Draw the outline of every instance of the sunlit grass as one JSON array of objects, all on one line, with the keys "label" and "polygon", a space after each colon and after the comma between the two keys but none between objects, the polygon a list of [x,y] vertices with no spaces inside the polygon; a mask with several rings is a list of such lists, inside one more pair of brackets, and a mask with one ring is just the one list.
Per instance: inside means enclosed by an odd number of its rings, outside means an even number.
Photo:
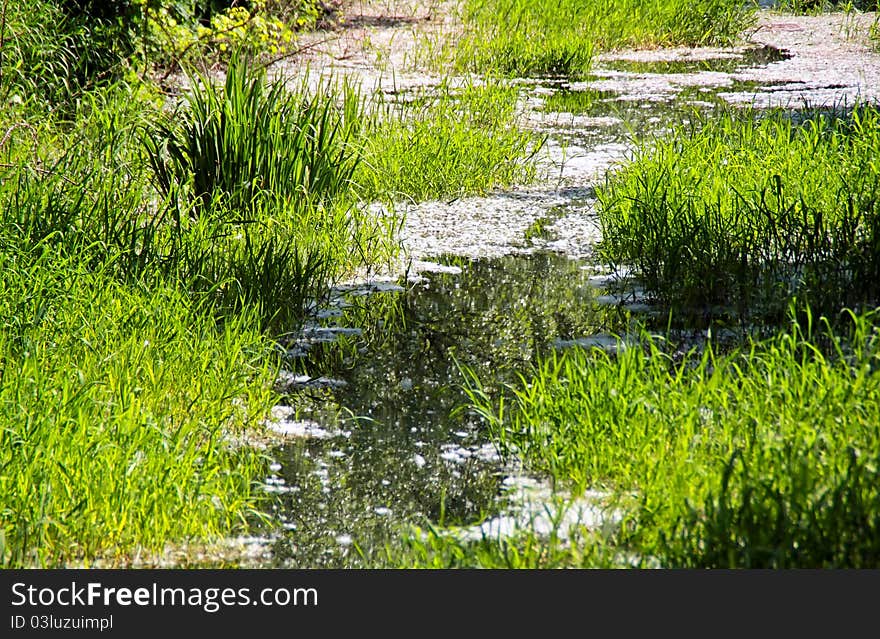
[{"label": "sunlit grass", "polygon": [[601,91],[589,89],[574,91],[563,89],[555,91],[543,99],[543,109],[549,112],[555,112],[577,114],[584,114],[591,113],[595,108],[598,101],[605,97]]},{"label": "sunlit grass", "polygon": [[681,45],[724,45],[733,43],[753,20],[754,8],[747,3],[730,0],[702,0],[698,1],[670,0],[655,2],[592,0],[584,2],[545,0],[527,2],[522,0],[467,0],[463,6],[464,36],[451,48],[432,51],[436,60],[452,59],[459,69],[494,72],[510,76],[558,75],[577,77],[589,72],[593,56],[597,51],[623,47],[651,47]]},{"label": "sunlit grass", "polygon": [[628,556],[666,566],[756,567],[876,567],[880,561],[877,532],[880,527],[880,433],[876,426],[880,417],[880,354],[875,314],[850,317],[846,333],[833,334],[826,322],[805,317],[801,325],[793,323],[777,337],[724,355],[711,347],[674,358],[657,337],[613,355],[601,350],[569,350],[546,359],[497,399],[474,377],[469,388],[474,407],[482,416],[501,447],[523,458],[531,471],[545,473],[576,491],[589,487],[612,491],[627,516],[609,543]]},{"label": "sunlit grass", "polygon": [[[397,219],[373,215],[360,198],[390,200],[487,191],[497,185],[531,178],[529,159],[541,141],[515,130],[516,89],[471,87],[427,96],[424,105],[367,111],[366,101],[347,88],[288,89],[235,62],[221,85],[195,76],[191,91],[171,115],[150,86],[118,84],[88,91],[59,118],[6,112],[1,183],[4,328],[0,345],[0,399],[3,403],[3,508],[0,523],[2,564],[57,566],[94,562],[125,563],[140,552],[161,552],[169,543],[216,537],[245,529],[260,500],[255,485],[266,468],[261,453],[242,445],[247,430],[257,429],[276,398],[271,389],[277,363],[272,337],[294,330],[333,280],[394,256]],[[396,136],[416,150],[394,158],[381,143]]]},{"label": "sunlit grass", "polygon": [[[76,105],[67,105],[63,119],[54,116],[30,117],[20,111],[5,112],[0,183],[0,435],[0,494],[0,560],[4,566],[126,563],[139,552],[161,552],[168,543],[215,538],[243,530],[256,514],[265,462],[260,452],[245,445],[248,431],[257,431],[276,397],[272,389],[278,365],[274,336],[297,329],[307,310],[333,279],[393,254],[394,221],[374,219],[354,200],[347,181],[316,194],[315,173],[306,168],[309,179],[274,195],[262,185],[242,196],[264,169],[248,165],[231,184],[197,190],[185,164],[161,190],[154,187],[166,147],[158,134],[152,147],[144,148],[145,131],[175,133],[148,90],[122,84],[89,91]],[[290,147],[270,137],[256,137],[253,153],[288,155]],[[335,114],[329,98],[317,108],[319,122]],[[222,110],[223,94],[204,113],[209,123]],[[313,136],[320,128],[306,128],[304,147],[320,146]],[[182,157],[198,164],[202,150]],[[150,165],[146,155],[150,149],[159,154]],[[249,104],[259,108],[262,94]]]},{"label": "sunlit grass", "polygon": [[517,110],[518,89],[487,77],[485,83],[471,82],[458,89],[446,83],[413,96],[412,100],[377,105],[362,134],[363,148],[361,162],[354,176],[358,191],[364,199],[404,200],[424,200],[486,193],[495,188],[532,182],[536,174],[534,158],[543,143],[543,138],[519,129]]},{"label": "sunlit grass", "polygon": [[610,177],[599,191],[603,232],[602,257],[613,263],[631,265],[651,293],[681,310],[709,311],[712,305],[722,305],[742,318],[752,315],[781,316],[792,296],[806,297],[814,308],[833,313],[842,306],[869,303],[878,296],[880,223],[880,118],[872,107],[859,107],[852,110],[833,112],[725,114],[696,126],[679,126],[670,136],[644,143],[632,161]]},{"label": "sunlit grass", "polygon": [[772,7],[776,12],[814,15],[834,11],[878,11],[878,0],[780,0]]}]

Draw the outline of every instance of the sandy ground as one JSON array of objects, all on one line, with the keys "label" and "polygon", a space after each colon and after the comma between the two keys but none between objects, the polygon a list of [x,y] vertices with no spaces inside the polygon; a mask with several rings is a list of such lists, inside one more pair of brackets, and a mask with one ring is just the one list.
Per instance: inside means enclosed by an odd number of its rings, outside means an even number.
[{"label": "sandy ground", "polygon": [[[633,101],[646,108],[672,100],[680,91],[709,90],[732,104],[789,107],[852,104],[856,99],[880,102],[880,54],[872,50],[867,35],[876,14],[839,14],[805,17],[762,11],[756,26],[745,35],[743,45],[725,50],[716,48],[615,51],[600,55],[594,78],[586,86],[620,93],[619,99]],[[556,114],[551,117],[537,110],[543,89],[537,86],[524,103],[524,124],[550,134],[541,156],[542,177],[539,184],[450,202],[402,203],[397,208],[406,215],[401,237],[407,260],[429,260],[445,254],[477,258],[546,249],[563,252],[574,258],[588,257],[600,234],[595,216],[592,186],[627,155],[628,144],[589,133],[622,124],[611,119]],[[301,41],[302,54],[277,64],[272,71],[287,78],[344,76],[356,81],[366,90],[380,90],[391,93],[407,87],[435,85],[442,77],[423,70],[431,47],[459,29],[453,3],[446,0],[356,0],[347,5],[334,29],[309,35]],[[612,70],[614,61],[650,62],[742,58],[748,49],[765,46],[780,50],[786,59],[727,71],[701,70],[688,73],[653,73]],[[548,238],[525,241],[526,231],[535,221],[551,219]]]}]

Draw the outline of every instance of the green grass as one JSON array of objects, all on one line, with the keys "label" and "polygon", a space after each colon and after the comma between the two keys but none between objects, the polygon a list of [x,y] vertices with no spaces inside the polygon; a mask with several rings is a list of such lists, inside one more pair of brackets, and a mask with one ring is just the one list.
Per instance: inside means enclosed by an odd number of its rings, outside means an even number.
[{"label": "green grass", "polygon": [[[2,331],[0,335],[0,452],[2,504],[0,511],[0,562],[5,566],[58,566],[98,562],[125,564],[135,555],[162,551],[177,542],[211,539],[245,529],[261,503],[257,483],[265,472],[265,458],[251,447],[230,445],[258,425],[276,398],[271,388],[278,363],[272,339],[295,330],[334,280],[394,257],[399,218],[372,214],[363,198],[386,200],[479,192],[533,176],[530,160],[540,142],[515,129],[516,90],[499,88],[444,89],[420,107],[366,107],[367,100],[344,85],[287,88],[235,56],[221,84],[192,73],[191,91],[170,107],[156,87],[133,78],[128,84],[84,70],[82,80],[68,87],[70,50],[43,37],[42,17],[24,10],[12,16],[34,27],[16,28],[16,50],[4,46],[0,87],[6,96],[19,95],[0,114],[0,274]],[[28,60],[54,65],[44,74],[14,74]],[[410,151],[402,154],[382,143],[392,139]],[[56,70],[61,89],[50,87]]]},{"label": "green grass", "polygon": [[115,86],[89,93],[73,113],[73,122],[19,121],[2,150],[0,248],[0,318],[0,429],[0,493],[0,561],[5,566],[58,566],[96,560],[124,563],[139,552],[162,551],[167,543],[193,538],[213,538],[241,529],[260,499],[253,485],[264,471],[265,461],[252,448],[231,449],[227,441],[256,424],[271,404],[276,361],[256,307],[242,307],[236,315],[222,312],[214,301],[177,276],[168,245],[169,224],[149,183],[138,132],[142,121],[153,116],[150,104],[131,100],[131,87]]},{"label": "green grass", "polygon": [[585,114],[593,112],[598,102],[608,95],[599,90],[589,89],[573,91],[568,89],[560,89],[547,96],[543,102],[543,110],[550,112],[568,113],[575,114]]},{"label": "green grass", "polygon": [[488,193],[491,189],[532,182],[536,174],[534,159],[544,140],[519,128],[517,111],[518,89],[488,78],[482,83],[473,81],[460,88],[455,88],[444,82],[440,87],[397,103],[381,103],[375,106],[360,135],[363,148],[361,162],[354,176],[360,196],[367,199],[398,200],[405,199],[418,201]]},{"label": "green grass", "polygon": [[[0,147],[0,318],[0,402],[2,406],[0,560],[4,566],[116,565],[180,542],[212,539],[244,530],[259,508],[266,460],[253,448],[231,444],[256,429],[276,398],[271,386],[278,364],[272,338],[295,330],[331,281],[394,257],[398,218],[373,215],[361,198],[396,199],[479,192],[533,175],[527,160],[540,142],[514,129],[516,90],[473,87],[443,91],[421,107],[368,110],[366,100],[345,86],[287,89],[235,57],[222,84],[193,74],[192,91],[171,111],[155,87],[139,82],[85,82],[72,93],[31,101],[38,85],[1,80],[3,88],[21,92],[23,105],[0,112],[4,135]],[[380,143],[396,136],[415,151],[396,157]],[[417,178],[434,175],[426,188]]]},{"label": "green grass", "polygon": [[680,126],[669,136],[643,144],[629,164],[610,176],[599,192],[603,258],[615,264],[631,264],[649,291],[681,312],[711,313],[714,305],[721,305],[741,319],[752,316],[781,317],[793,295],[808,299],[814,309],[832,313],[843,306],[868,303],[877,299],[880,268],[880,118],[873,108],[859,107],[850,111],[721,115],[698,126]]},{"label": "green grass", "polygon": [[[167,145],[157,132],[179,133],[156,106],[156,93],[146,85],[113,84],[83,92],[78,102],[48,115],[16,110],[2,113],[4,137],[0,152],[0,446],[0,563],[5,566],[59,566],[100,561],[123,565],[140,553],[159,552],[175,542],[212,539],[246,529],[262,498],[256,486],[267,469],[261,452],[240,444],[246,431],[255,431],[276,397],[272,389],[278,362],[272,337],[297,328],[307,309],[333,279],[393,254],[393,221],[373,219],[354,199],[344,179],[337,188],[319,189],[309,164],[286,192],[276,184],[244,191],[257,177],[286,178],[249,164],[230,182],[199,189],[193,187],[204,149],[179,155],[187,162],[169,168],[166,188],[155,189]],[[235,159],[235,144],[246,144],[254,156],[273,153],[302,161],[285,141],[249,130],[230,141],[219,165]],[[331,97],[276,94],[280,103],[312,106],[319,124],[338,113]],[[313,156],[331,147],[332,133],[309,121],[299,141]],[[262,124],[274,117],[270,89],[251,98],[248,108],[269,110]],[[218,94],[204,118],[209,122],[227,107],[227,94]],[[192,121],[181,115],[176,121],[183,131]],[[240,86],[253,88],[247,76]]]},{"label": "green grass", "polygon": [[600,543],[596,543],[587,529],[566,537],[551,533],[549,537],[536,534],[526,528],[517,531],[512,535],[495,538],[488,536],[478,541],[465,540],[456,535],[455,531],[433,526],[426,529],[417,528],[402,535],[402,541],[399,547],[387,549],[386,556],[372,559],[377,564],[406,569],[458,569],[481,568],[529,570],[569,568],[606,568],[619,567],[623,562]]},{"label": "green grass", "polygon": [[[671,357],[661,339],[645,339],[642,345],[611,355],[601,350],[570,350],[547,358],[494,400],[494,392],[472,377],[469,386],[474,409],[482,414],[496,441],[509,453],[522,457],[531,471],[544,473],[576,492],[588,487],[611,491],[626,515],[619,531],[608,540],[593,538],[605,550],[581,550],[582,555],[635,557],[647,565],[725,567],[876,567],[880,562],[880,476],[880,397],[878,379],[880,356],[876,313],[859,316],[850,314],[847,332],[834,334],[825,320],[813,322],[809,313],[771,340],[753,343],[726,355],[711,348]],[[453,550],[442,544],[433,551],[444,562]],[[469,562],[481,555],[471,551]]]},{"label": "green grass", "polygon": [[869,37],[872,43],[873,47],[875,51],[880,51],[880,16],[878,16],[872,24],[869,31]]},{"label": "green grass", "polygon": [[186,196],[196,200],[199,215],[219,198],[220,205],[248,216],[251,208],[268,200],[273,207],[303,209],[328,202],[347,191],[359,157],[349,141],[351,129],[359,115],[360,99],[350,88],[342,87],[344,107],[337,108],[331,95],[325,91],[309,95],[305,86],[293,94],[279,81],[267,83],[264,70],[254,68],[247,60],[234,57],[226,71],[225,83],[221,85],[202,75],[191,75],[190,80],[195,89],[187,95],[185,108],[174,114],[146,138],[157,183],[165,196],[176,195],[178,190],[187,189]]},{"label": "green grass", "polygon": [[724,45],[734,43],[742,31],[752,23],[754,10],[749,4],[732,0],[702,0],[695,2],[680,0],[665,0],[652,2],[595,0],[584,1],[560,0],[467,0],[463,7],[464,35],[452,50],[432,54],[443,53],[453,59],[458,68],[483,72],[489,70],[508,76],[558,75],[576,77],[588,74],[594,53],[600,50],[627,47],[651,47],[681,45]]},{"label": "green grass", "polygon": [[0,273],[0,412],[3,416],[0,434],[0,494],[0,563],[5,566],[59,566],[98,559],[123,563],[140,551],[161,552],[168,541],[216,537],[242,528],[260,498],[253,484],[265,473],[266,461],[256,449],[230,446],[232,439],[267,411],[272,402],[271,385],[275,372],[270,342],[259,331],[253,313],[243,313],[218,327],[210,308],[199,307],[174,287],[127,286],[102,271],[92,271],[78,256],[58,257],[50,246],[38,245],[27,251],[14,250],[4,236]]},{"label": "green grass", "polygon": [[327,283],[364,265],[365,260],[380,260],[393,255],[394,221],[375,218],[355,201],[352,179],[361,157],[351,135],[363,119],[361,98],[347,86],[311,91],[304,85],[291,93],[281,81],[266,82],[265,72],[234,56],[223,84],[215,84],[203,76],[192,76],[193,91],[179,110],[148,129],[143,137],[154,180],[167,206],[161,213],[170,220],[167,263],[196,290],[212,293],[221,307],[234,309],[255,304],[261,311],[265,326],[277,331],[293,330],[308,306],[322,295]]}]

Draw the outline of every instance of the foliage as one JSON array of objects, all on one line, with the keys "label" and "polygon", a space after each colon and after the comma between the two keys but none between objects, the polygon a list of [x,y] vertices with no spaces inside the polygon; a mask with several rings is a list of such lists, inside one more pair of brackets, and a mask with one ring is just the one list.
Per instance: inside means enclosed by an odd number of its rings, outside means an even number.
[{"label": "foliage", "polygon": [[231,449],[228,440],[271,406],[270,384],[274,374],[269,342],[252,328],[248,313],[231,319],[219,331],[212,317],[172,288],[147,289],[120,284],[101,272],[90,272],[76,257],[58,258],[46,247],[38,246],[27,252],[11,249],[4,238],[0,272],[2,330],[0,334],[0,401],[4,421],[0,436],[0,494],[0,562],[5,566],[57,566],[100,558],[124,562],[140,550],[161,551],[167,541],[192,537],[211,538],[243,527],[259,496],[251,486],[266,466],[258,451],[246,448]]},{"label": "foliage", "polygon": [[753,19],[754,8],[735,0],[666,0],[655,2],[592,0],[588,1],[556,0],[468,0],[464,5],[463,14],[466,31],[462,40],[446,53],[462,69],[485,71],[490,70],[507,76],[554,75],[577,77],[587,74],[595,51],[621,47],[639,47],[685,45],[721,45],[733,43]]},{"label": "foliage", "polygon": [[93,20],[81,12],[65,10],[66,5],[52,0],[34,0],[30,2],[3,2],[2,7],[2,44],[0,56],[0,98],[19,103],[35,103],[53,105],[74,99],[79,96],[84,88],[105,82],[120,74],[120,62],[130,51],[129,45],[106,21],[98,19]]},{"label": "foliage", "polygon": [[289,50],[296,30],[312,25],[319,15],[319,5],[311,0],[282,4],[262,0],[244,2],[188,0],[113,0],[105,3],[92,0],[31,0],[24,2],[2,2],[2,54],[0,58],[0,95],[18,101],[34,101],[43,106],[68,105],[86,90],[124,78],[131,81],[137,71],[157,65],[173,68],[181,64],[224,59],[234,51],[243,51],[253,56],[283,54]]},{"label": "foliage", "polygon": [[[145,154],[144,131],[172,130],[145,85],[114,84],[89,89],[60,117],[17,119],[18,113],[4,113],[0,169],[0,435],[0,493],[0,558],[5,566],[59,566],[98,560],[125,564],[141,552],[161,552],[169,543],[218,537],[244,529],[261,499],[253,484],[265,473],[265,461],[256,449],[231,445],[255,429],[276,399],[272,387],[277,368],[276,349],[269,337],[296,328],[330,279],[392,254],[391,222],[378,220],[343,198],[344,180],[321,192],[317,170],[303,170],[309,181],[274,196],[255,186],[246,197],[241,181],[219,182],[206,199],[193,194],[193,176],[181,173],[159,194],[151,182],[154,175]],[[300,139],[312,151],[337,138],[321,125],[339,114],[329,97],[277,94],[278,100],[316,116]],[[251,105],[259,111],[270,90],[256,89],[261,79],[239,77],[241,90],[254,89]],[[292,149],[270,134],[255,151],[284,155]],[[221,88],[214,103],[226,100]]]},{"label": "foliage", "polygon": [[153,61],[174,65],[192,63],[202,56],[214,57],[240,50],[252,56],[265,53],[273,55],[287,51],[294,39],[294,30],[313,24],[318,14],[317,5],[307,0],[284,6],[284,19],[277,17],[279,8],[263,0],[252,0],[246,3],[226,2],[159,2],[153,0],[133,0],[138,7],[141,36],[147,56]]},{"label": "foliage", "polygon": [[218,197],[233,210],[247,211],[256,202],[270,199],[294,206],[299,202],[303,206],[329,201],[346,191],[358,161],[356,150],[348,141],[360,106],[358,96],[346,86],[342,109],[337,109],[330,95],[323,93],[307,96],[305,86],[298,94],[288,92],[281,80],[266,86],[265,71],[252,68],[246,60],[234,57],[227,71],[222,89],[205,76],[195,75],[189,78],[194,90],[187,96],[186,111],[169,116],[168,121],[145,139],[159,188],[167,196],[185,189],[202,211]]},{"label": "foliage", "polygon": [[870,28],[869,37],[873,44],[874,50],[880,50],[880,15],[875,19]]}]

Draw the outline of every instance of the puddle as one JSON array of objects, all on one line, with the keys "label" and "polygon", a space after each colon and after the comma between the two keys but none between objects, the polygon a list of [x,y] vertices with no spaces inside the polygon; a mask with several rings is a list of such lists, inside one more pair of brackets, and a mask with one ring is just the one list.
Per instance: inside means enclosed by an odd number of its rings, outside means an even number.
[{"label": "puddle", "polygon": [[[427,273],[405,293],[391,291],[349,299],[337,326],[362,326],[362,332],[336,331],[337,341],[314,343],[306,356],[290,359],[296,370],[286,376],[299,379],[330,379],[345,383],[290,387],[289,406],[276,407],[271,428],[288,438],[271,453],[277,462],[263,489],[274,499],[271,512],[285,532],[274,542],[274,565],[290,567],[348,567],[368,564],[399,536],[401,526],[439,521],[464,528],[498,517],[518,517],[503,508],[510,494],[507,488],[519,472],[498,454],[477,416],[455,410],[466,401],[458,364],[471,366],[483,380],[510,381],[534,359],[565,342],[620,329],[615,310],[593,303],[602,290],[590,285],[590,273],[578,262],[557,254],[540,253],[481,260],[441,260],[436,273]],[[538,507],[536,492],[521,507],[522,516]]]}]

